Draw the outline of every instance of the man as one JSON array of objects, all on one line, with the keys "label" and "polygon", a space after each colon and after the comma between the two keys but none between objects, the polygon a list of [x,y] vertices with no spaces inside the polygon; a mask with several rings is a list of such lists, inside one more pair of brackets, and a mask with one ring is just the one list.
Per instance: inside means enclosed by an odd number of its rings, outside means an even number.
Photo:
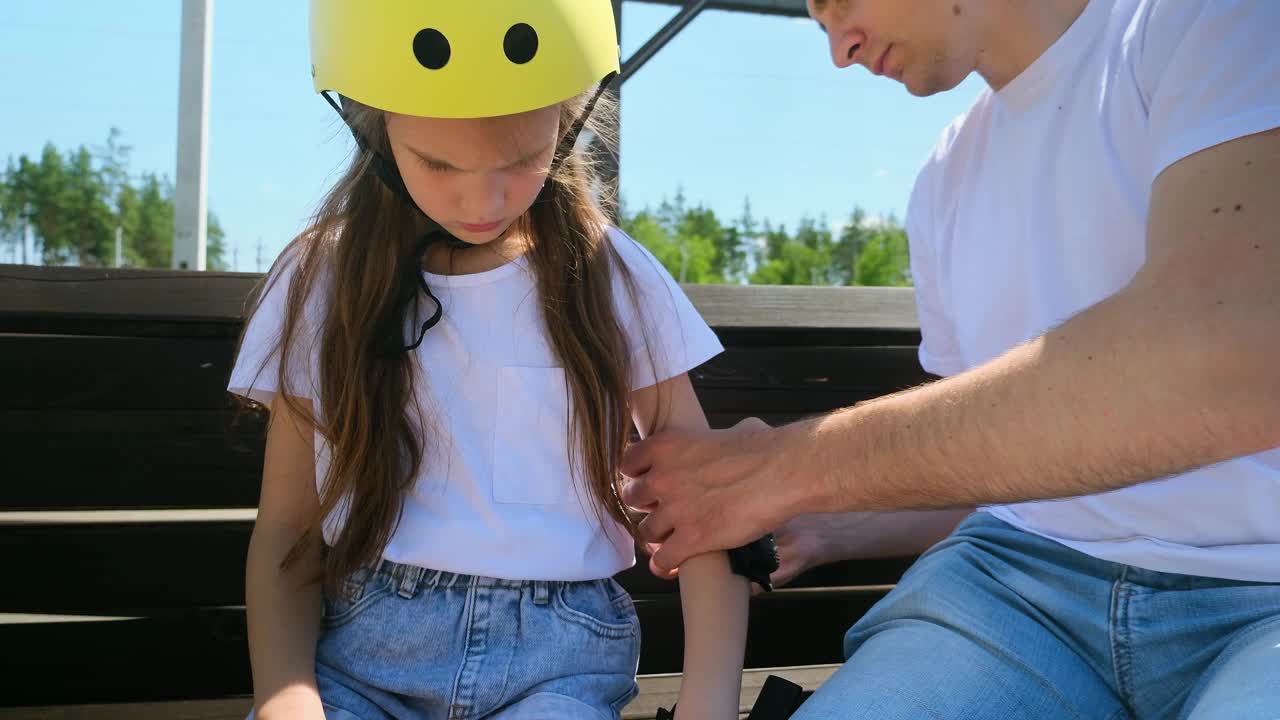
[{"label": "man", "polygon": [[847,663],[800,711],[796,718],[1280,718],[1280,51],[1280,1],[1251,0],[809,0],[838,66],[862,65],[922,96],[950,89],[976,71],[990,86],[947,130],[916,180],[907,219],[925,368],[945,380],[786,428],[659,435],[633,448],[624,465],[627,503],[652,512],[641,525],[646,540],[662,544],[650,563],[665,574],[694,554],[736,546],[781,526],[784,549],[826,546],[818,561],[876,544],[863,531],[894,523],[869,512],[936,509],[933,516],[910,516],[934,533],[956,520],[953,508],[982,508],[923,556],[890,595],[847,633]]}]

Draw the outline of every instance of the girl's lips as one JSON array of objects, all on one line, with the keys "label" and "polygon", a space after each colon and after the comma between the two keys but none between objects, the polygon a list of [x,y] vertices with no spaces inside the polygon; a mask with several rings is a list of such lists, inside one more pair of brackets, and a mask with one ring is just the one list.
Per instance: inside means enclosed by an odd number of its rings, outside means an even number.
[{"label": "girl's lips", "polygon": [[469,232],[476,233],[481,233],[490,231],[496,229],[501,223],[501,221],[493,221],[495,222],[480,224],[474,224],[462,223],[462,227]]}]

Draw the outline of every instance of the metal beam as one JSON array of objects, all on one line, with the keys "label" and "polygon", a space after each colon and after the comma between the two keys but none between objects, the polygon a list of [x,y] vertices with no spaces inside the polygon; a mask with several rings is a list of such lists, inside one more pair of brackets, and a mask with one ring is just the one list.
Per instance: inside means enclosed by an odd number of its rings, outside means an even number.
[{"label": "metal beam", "polygon": [[174,205],[174,231],[172,268],[179,269],[204,270],[206,266],[207,218],[207,174],[213,0],[183,0],[182,14],[177,163]]},{"label": "metal beam", "polygon": [[707,7],[709,0],[689,0],[679,12],[650,38],[645,44],[623,63],[618,83],[623,84],[644,66],[648,61]]},{"label": "metal beam", "polygon": [[[614,82],[607,92],[613,101],[605,124],[613,130],[615,146],[611,152],[602,142],[593,142],[599,178],[606,195],[615,203],[621,203],[620,188],[620,162],[622,138],[621,118],[622,89],[620,80]],[[623,30],[623,0],[612,0],[616,30],[620,46]],[[619,221],[618,204],[612,204],[611,221],[616,225]]]},{"label": "metal beam", "polygon": [[[806,0],[711,0],[708,4],[707,9],[760,14],[777,15],[802,18],[808,16]],[[636,0],[653,4],[684,5],[686,0]]]}]

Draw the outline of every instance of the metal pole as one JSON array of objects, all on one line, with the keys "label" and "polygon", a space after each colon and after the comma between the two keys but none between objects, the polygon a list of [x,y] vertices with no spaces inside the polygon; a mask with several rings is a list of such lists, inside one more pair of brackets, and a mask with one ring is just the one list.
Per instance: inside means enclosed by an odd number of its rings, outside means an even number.
[{"label": "metal pole", "polygon": [[118,225],[115,231],[114,263],[114,267],[118,268],[123,266],[123,228]]},{"label": "metal pole", "polygon": [[[616,145],[611,152],[603,143],[596,141],[594,146],[599,174],[605,195],[614,202],[612,222],[619,223],[617,205],[620,201],[620,161],[622,140],[621,111],[622,94],[620,81],[616,79],[608,93],[614,102],[605,119],[605,125],[613,130]],[[622,32],[623,0],[612,0],[617,38],[621,46]]]},{"label": "metal pole", "polygon": [[178,132],[173,253],[172,268],[204,270],[206,266],[207,220],[207,159],[208,149],[213,0],[183,0],[182,18]]},{"label": "metal pole", "polygon": [[694,19],[698,16],[707,5],[710,0],[689,0],[679,12],[659,30],[640,48],[629,58],[622,65],[619,81],[619,85],[623,84],[646,64],[649,60]]}]

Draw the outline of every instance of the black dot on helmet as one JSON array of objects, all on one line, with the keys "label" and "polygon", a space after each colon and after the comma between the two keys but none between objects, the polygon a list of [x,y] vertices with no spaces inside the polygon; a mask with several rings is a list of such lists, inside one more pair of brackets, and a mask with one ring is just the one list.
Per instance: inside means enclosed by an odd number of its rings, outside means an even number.
[{"label": "black dot on helmet", "polygon": [[413,40],[413,51],[418,62],[424,67],[431,70],[440,70],[449,62],[451,55],[451,48],[448,40],[442,32],[429,28],[419,31]]},{"label": "black dot on helmet", "polygon": [[539,39],[537,33],[530,25],[523,23],[514,24],[507,32],[504,41],[504,51],[508,59],[515,64],[525,64],[531,61],[537,53],[539,45]]}]

